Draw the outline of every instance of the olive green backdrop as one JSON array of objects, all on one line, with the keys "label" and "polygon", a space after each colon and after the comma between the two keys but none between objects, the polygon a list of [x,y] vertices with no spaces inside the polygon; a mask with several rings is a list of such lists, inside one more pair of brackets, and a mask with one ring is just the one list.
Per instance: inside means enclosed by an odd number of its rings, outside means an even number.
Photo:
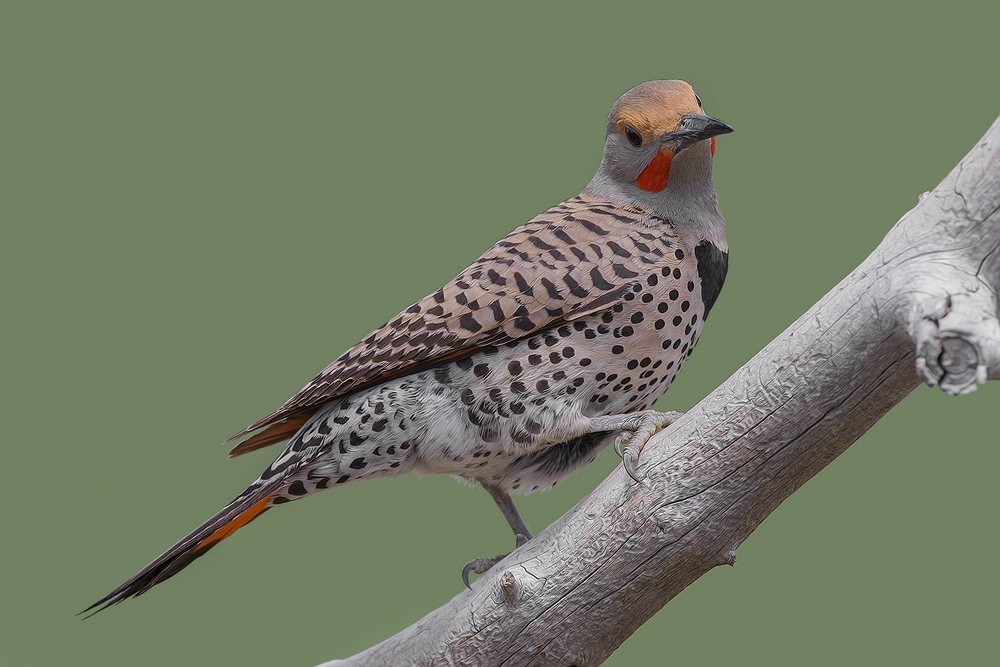
[{"label": "olive green backdrop", "polygon": [[[600,160],[605,115],[617,96],[642,80],[677,77],[693,83],[709,111],[737,130],[718,141],[716,182],[730,231],[731,274],[697,352],[659,407],[686,410],[727,377],[864,259],[894,222],[942,179],[1000,113],[996,44],[1000,5],[986,2],[838,3],[807,9],[803,3],[661,2],[450,5],[311,3],[3,3],[0,8],[0,284],[2,292],[2,477],[0,505],[0,664],[20,667],[229,665],[307,667],[361,650],[401,629],[461,591],[459,572],[466,560],[510,549],[510,532],[487,494],[442,478],[376,480],[323,494],[269,513],[162,587],[85,621],[73,617],[230,500],[270,462],[274,449],[229,461],[219,442],[283,401],[356,340],[457,273],[508,230],[584,187]],[[607,664],[801,665],[980,664],[996,657],[998,408],[996,384],[959,399],[922,387],[774,513],[740,549],[737,567],[715,569],[678,597],[616,652]],[[540,531],[595,486],[617,463],[610,453],[554,491],[518,501],[529,527]]]}]

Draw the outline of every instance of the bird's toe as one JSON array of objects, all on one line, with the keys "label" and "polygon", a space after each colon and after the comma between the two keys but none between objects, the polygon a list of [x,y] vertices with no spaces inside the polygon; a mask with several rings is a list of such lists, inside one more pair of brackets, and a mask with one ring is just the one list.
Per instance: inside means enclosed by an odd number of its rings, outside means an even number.
[{"label": "bird's toe", "polygon": [[503,554],[490,558],[481,558],[471,561],[464,566],[462,572],[462,579],[465,586],[471,590],[471,586],[469,580],[469,575],[472,573],[479,575],[485,574],[488,570],[501,561],[509,554]]}]

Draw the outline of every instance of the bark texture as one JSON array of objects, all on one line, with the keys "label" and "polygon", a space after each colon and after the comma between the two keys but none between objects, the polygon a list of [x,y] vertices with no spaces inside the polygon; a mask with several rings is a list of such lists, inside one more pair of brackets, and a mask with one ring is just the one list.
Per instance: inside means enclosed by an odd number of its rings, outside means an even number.
[{"label": "bark texture", "polygon": [[673,597],[712,567],[734,563],[737,546],[787,497],[842,452],[923,381],[956,395],[969,392],[988,379],[1000,379],[1000,324],[997,319],[1000,284],[1000,118],[974,148],[935,190],[902,218],[864,262],[769,345],[682,418],[649,441],[637,466],[644,482],[636,485],[620,466],[572,510],[445,605],[398,634],[351,658],[324,663],[321,667],[365,665],[598,665]]}]

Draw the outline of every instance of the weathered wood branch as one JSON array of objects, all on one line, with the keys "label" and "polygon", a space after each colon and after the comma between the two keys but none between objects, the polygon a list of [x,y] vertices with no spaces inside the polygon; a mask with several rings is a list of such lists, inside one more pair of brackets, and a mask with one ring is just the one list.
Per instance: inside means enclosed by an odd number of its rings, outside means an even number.
[{"label": "weathered wood branch", "polygon": [[682,418],[648,443],[638,463],[644,482],[636,485],[620,466],[572,510],[445,605],[393,637],[353,657],[320,666],[387,665],[598,665],[672,598],[712,567],[734,563],[737,546],[789,495],[845,450],[923,380],[953,394],[967,393],[989,378],[1000,379],[1000,126],[999,121],[934,191],[902,218],[864,262],[769,345]]}]

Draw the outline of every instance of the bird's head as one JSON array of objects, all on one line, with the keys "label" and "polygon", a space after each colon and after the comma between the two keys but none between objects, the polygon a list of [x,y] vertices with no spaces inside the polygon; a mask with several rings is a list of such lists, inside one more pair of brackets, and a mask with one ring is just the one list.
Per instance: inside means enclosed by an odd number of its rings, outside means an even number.
[{"label": "bird's head", "polygon": [[711,180],[711,161],[715,151],[715,136],[733,131],[729,125],[705,114],[699,97],[688,83],[680,80],[662,80],[643,83],[626,92],[613,106],[608,117],[605,148],[601,168],[603,178],[650,193],[662,192],[675,180],[689,181],[704,173]]}]

